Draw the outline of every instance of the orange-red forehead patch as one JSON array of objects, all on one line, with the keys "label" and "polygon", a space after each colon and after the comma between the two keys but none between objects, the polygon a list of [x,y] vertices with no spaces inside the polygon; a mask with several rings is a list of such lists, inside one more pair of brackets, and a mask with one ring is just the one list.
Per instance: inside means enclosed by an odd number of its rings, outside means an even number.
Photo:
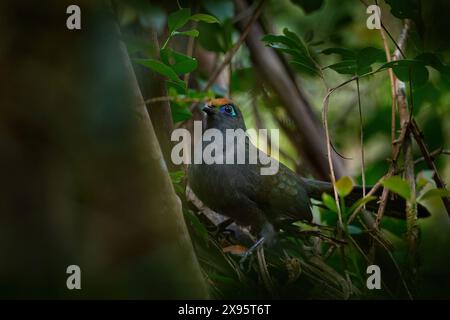
[{"label": "orange-red forehead patch", "polygon": [[216,98],[218,99],[214,99],[209,102],[208,105],[212,107],[219,107],[228,104],[233,104],[233,103],[230,99],[224,98]]}]

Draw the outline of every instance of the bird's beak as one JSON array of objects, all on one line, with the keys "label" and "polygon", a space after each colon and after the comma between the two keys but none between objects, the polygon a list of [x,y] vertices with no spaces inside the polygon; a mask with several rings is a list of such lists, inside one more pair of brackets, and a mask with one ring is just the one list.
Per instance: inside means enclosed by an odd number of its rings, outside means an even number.
[{"label": "bird's beak", "polygon": [[203,111],[208,115],[212,115],[216,113],[215,109],[210,107],[206,105],[206,106],[203,107],[202,110]]}]

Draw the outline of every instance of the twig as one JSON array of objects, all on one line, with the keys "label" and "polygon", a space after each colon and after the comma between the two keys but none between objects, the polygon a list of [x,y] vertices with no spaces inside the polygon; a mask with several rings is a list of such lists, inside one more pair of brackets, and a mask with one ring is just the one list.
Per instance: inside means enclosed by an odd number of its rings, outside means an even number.
[{"label": "twig", "polygon": [[266,288],[273,298],[277,298],[278,294],[275,289],[274,285],[267,268],[267,265],[264,254],[264,250],[263,246],[259,246],[257,249],[257,258],[261,276],[264,284]]},{"label": "twig", "polygon": [[[388,72],[391,84],[391,95],[392,99],[391,114],[391,140],[395,142],[396,136],[396,95],[395,76],[391,67],[390,69],[389,67]],[[387,62],[391,62],[391,56],[389,48],[385,34],[384,29],[380,29],[380,32],[383,43],[384,51],[385,49],[386,58]],[[395,148],[394,150],[394,144],[392,144],[392,155],[394,155]]]},{"label": "twig", "polygon": [[[382,185],[381,184],[382,180],[390,176],[389,172],[385,175],[377,181],[377,182],[370,190],[366,195],[366,197],[373,196],[378,190]],[[351,223],[356,217],[359,213],[363,207],[364,206],[359,206],[353,213],[349,218],[347,221],[347,224],[351,224]]]},{"label": "twig", "polygon": [[[430,169],[434,171],[434,175],[433,177],[436,183],[436,186],[445,190],[446,186],[439,174],[435,164],[433,160],[433,157],[428,148],[424,140],[423,141],[423,136],[414,118],[411,122],[411,130],[416,141],[424,157],[425,161]],[[443,197],[442,199],[447,212],[450,218],[450,197]]]},{"label": "twig", "polygon": [[[380,15],[380,21],[381,27],[384,31],[388,35],[390,39],[396,47],[396,48],[402,56],[404,58],[406,57],[402,49],[392,36],[385,26],[382,20],[382,18]],[[360,0],[360,2],[364,4],[367,8],[369,6],[366,2],[365,0]],[[378,7],[378,2],[379,1],[375,0],[375,3]]]},{"label": "twig", "polygon": [[[431,161],[433,161],[440,155],[450,155],[450,150],[445,149],[441,148],[439,148],[429,153],[430,156],[429,157]],[[423,161],[425,161],[425,157],[423,156],[414,161],[415,166],[416,165]],[[414,130],[413,133],[414,135]]]},{"label": "twig", "polygon": [[161,102],[170,101],[182,103],[195,103],[204,102],[208,100],[206,99],[194,98],[190,98],[184,97],[186,98],[181,98],[177,96],[159,96],[161,97],[156,97],[145,100],[145,104],[152,104]]},{"label": "twig", "polygon": [[[249,36],[246,38],[246,42],[254,68],[260,74],[264,84],[271,88],[286,112],[292,120],[295,127],[295,135],[296,147],[302,156],[302,161],[311,168],[311,171],[315,177],[324,180],[329,180],[329,169],[326,157],[326,144],[324,131],[323,127],[317,119],[312,105],[304,93],[303,88],[296,83],[295,78],[291,76],[290,68],[286,61],[285,57],[272,48],[266,46],[261,41],[261,37],[265,34],[264,27],[261,23],[257,22],[252,26]],[[345,170],[342,161],[333,153],[333,159],[335,171],[337,177],[345,175]],[[237,10],[242,11],[248,8],[247,1],[241,0],[234,0]],[[243,30],[248,19],[239,24],[239,28]]]},{"label": "twig", "polygon": [[364,143],[364,137],[363,124],[362,111],[361,104],[360,91],[359,80],[357,77],[356,81],[357,87],[358,105],[360,125],[360,134],[361,154],[361,173],[362,179],[363,197],[365,197],[366,190],[365,169],[365,164]]},{"label": "twig", "polygon": [[[323,116],[322,114],[324,129],[325,127],[325,133],[327,149],[327,156],[329,167],[334,196],[336,204],[337,211],[339,224],[337,230],[337,237],[341,239],[344,228],[342,216],[342,212],[340,207],[339,198],[336,187],[336,178],[331,153],[331,141],[329,133],[328,122],[328,115],[329,99],[332,93],[339,88],[356,79],[357,81],[358,77],[354,77],[341,84],[336,87],[329,90],[323,101]],[[346,262],[345,248],[342,246],[338,249],[340,249],[344,271],[349,288],[352,288],[351,278],[347,269]]]},{"label": "twig", "polygon": [[[369,258],[358,244],[353,238],[354,237],[349,236],[349,238],[351,242],[353,245],[365,260],[368,265],[372,264],[372,263]],[[381,283],[385,291],[392,297],[394,297],[394,295],[392,292],[383,280],[381,278]],[[370,232],[369,230],[368,232]]]},{"label": "twig", "polygon": [[413,299],[412,295],[404,278],[401,270],[391,251],[379,237],[380,233],[381,232],[376,229],[370,229],[366,224],[362,222],[363,227],[368,231],[369,231],[369,235],[377,242],[380,244],[383,249],[387,252],[395,267],[396,268],[403,285],[407,294],[409,299],[411,300]]},{"label": "twig", "polygon": [[[222,62],[217,69],[214,70],[202,91],[207,91],[215,82],[218,77],[223,71],[225,68],[231,61],[234,55],[240,47],[245,40],[250,31],[252,26],[262,12],[262,5],[264,4],[264,0],[260,0],[257,7],[255,9],[254,13],[249,21],[246,25],[240,37],[236,43],[227,51]],[[198,102],[194,101],[189,108],[190,111],[193,111],[195,106]],[[184,121],[178,124],[180,126],[184,124]]]},{"label": "twig", "polygon": [[[195,42],[195,38],[193,37],[188,37],[187,51],[186,55],[190,57],[192,56],[194,50]],[[184,81],[187,85],[189,84],[190,72],[187,72],[184,77]],[[194,21],[192,25],[193,29],[196,29],[198,23],[196,22],[198,21]],[[197,12],[197,8],[193,11]],[[198,4],[196,4],[196,7],[198,7]]]},{"label": "twig", "polygon": [[338,89],[344,86],[353,81],[358,79],[358,77],[354,76],[335,87],[328,90],[328,92],[323,100],[322,107],[322,117],[323,125],[325,129],[325,135],[327,147],[327,154],[329,169],[330,169],[331,181],[333,185],[334,194],[336,203],[338,210],[339,220],[341,224],[341,227],[343,227],[341,214],[340,210],[339,199],[336,188],[335,189],[336,178],[334,170],[333,162],[331,156],[331,141],[329,133],[328,120],[328,113],[329,99],[332,93]]},{"label": "twig", "polygon": [[[396,144],[394,142],[396,139],[396,86],[395,77],[392,69],[389,67],[388,72],[391,84],[391,94],[392,98],[391,115],[391,135],[392,145],[391,143],[392,151],[392,159],[395,159]],[[383,216],[386,206],[389,195],[389,191],[387,188],[383,188],[382,194],[380,198],[380,204],[378,209],[377,216],[375,223],[376,228],[377,228]],[[382,38],[387,62],[391,62],[391,56],[385,33],[383,28],[379,30]],[[396,162],[393,162],[394,167]]]},{"label": "twig", "polygon": [[249,33],[252,26],[262,12],[262,7],[264,3],[264,0],[260,0],[259,4],[255,9],[254,13],[242,32],[240,37],[236,43],[228,50],[222,62],[219,66],[213,73],[209,79],[205,86],[204,91],[207,91],[213,84],[216,79],[223,70],[230,62],[233,57],[244,41]]},{"label": "twig", "polygon": [[[393,73],[391,68],[389,71],[389,75],[391,83],[391,91],[393,102],[392,101],[391,122],[392,154],[392,161],[388,173],[388,177],[393,175],[396,171],[396,166],[397,160],[406,137],[409,136],[408,127],[409,127],[408,123],[402,123],[400,137],[396,140],[395,135],[396,127],[395,123],[396,119],[395,114],[395,107],[397,103],[400,109],[400,105],[404,107],[402,110],[407,112],[406,99],[404,95],[404,91],[399,90],[398,86],[400,83]],[[386,39],[384,35],[384,31],[388,32],[386,28],[382,29],[381,34],[387,59],[388,62],[392,60],[398,60],[403,52],[402,48],[406,45],[407,34],[410,26],[408,22],[405,22],[404,28],[403,28],[399,37],[398,44],[391,38],[395,44],[397,49],[396,49],[392,58],[390,58],[390,54]],[[388,188],[384,188],[379,202],[380,203],[377,214],[374,227],[378,228],[385,211],[389,194]],[[400,114],[400,118],[406,119],[406,114]]]},{"label": "twig", "polygon": [[[407,199],[406,206],[407,236],[410,248],[409,252],[413,262],[415,259],[416,245],[418,234],[416,222],[417,218],[417,211],[415,203],[416,197],[414,169],[414,162],[412,156],[412,139],[410,130],[409,130],[403,141],[403,149],[405,173],[405,177],[409,184],[411,189],[411,198]],[[406,89],[404,83],[396,78],[397,100],[399,110],[399,114],[402,128],[406,127],[410,128],[411,124],[413,104],[412,95],[411,75],[410,77],[409,85],[410,87],[410,100],[411,110],[408,110],[408,103],[406,97]],[[400,34],[398,43],[399,47],[394,53],[394,59],[397,60],[403,54],[400,48],[406,48],[406,42],[411,23],[409,19],[405,19],[404,26]]]}]

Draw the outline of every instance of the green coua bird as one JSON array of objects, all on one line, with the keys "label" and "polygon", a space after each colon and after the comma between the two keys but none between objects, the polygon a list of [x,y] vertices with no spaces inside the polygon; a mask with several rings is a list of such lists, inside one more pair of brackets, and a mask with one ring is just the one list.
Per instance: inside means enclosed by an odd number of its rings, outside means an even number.
[{"label": "green coua bird", "polygon": [[[232,219],[240,225],[251,227],[251,231],[265,242],[270,244],[275,238],[277,231],[287,223],[295,221],[304,221],[308,222],[312,221],[311,198],[320,199],[324,192],[332,193],[332,185],[328,182],[302,178],[279,162],[279,171],[273,175],[261,175],[261,163],[249,164],[247,156],[244,164],[190,164],[188,171],[188,181],[191,188],[199,199],[213,210]],[[216,128],[225,136],[227,129],[238,129],[247,130],[240,110],[233,102],[224,98],[211,100],[204,108],[203,130]],[[402,218],[405,216],[405,203],[399,199],[387,201],[386,215]],[[355,187],[346,200],[349,205],[362,197],[362,187]],[[425,208],[420,206],[418,211],[420,218],[429,215]],[[377,205],[375,201],[366,204],[368,210],[376,210]],[[246,138],[245,143],[246,152],[251,148],[257,148]],[[209,142],[203,142],[203,149]],[[260,155],[270,157],[261,151]],[[224,142],[223,148],[227,147]],[[234,144],[233,148],[238,148]]]}]

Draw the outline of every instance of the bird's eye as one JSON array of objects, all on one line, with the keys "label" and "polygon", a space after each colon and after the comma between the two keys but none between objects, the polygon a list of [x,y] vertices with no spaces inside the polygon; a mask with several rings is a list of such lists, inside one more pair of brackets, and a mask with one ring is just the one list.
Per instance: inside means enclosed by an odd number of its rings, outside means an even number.
[{"label": "bird's eye", "polygon": [[233,106],[229,104],[225,105],[220,108],[220,110],[222,113],[226,113],[234,117],[238,115],[237,114]]}]

